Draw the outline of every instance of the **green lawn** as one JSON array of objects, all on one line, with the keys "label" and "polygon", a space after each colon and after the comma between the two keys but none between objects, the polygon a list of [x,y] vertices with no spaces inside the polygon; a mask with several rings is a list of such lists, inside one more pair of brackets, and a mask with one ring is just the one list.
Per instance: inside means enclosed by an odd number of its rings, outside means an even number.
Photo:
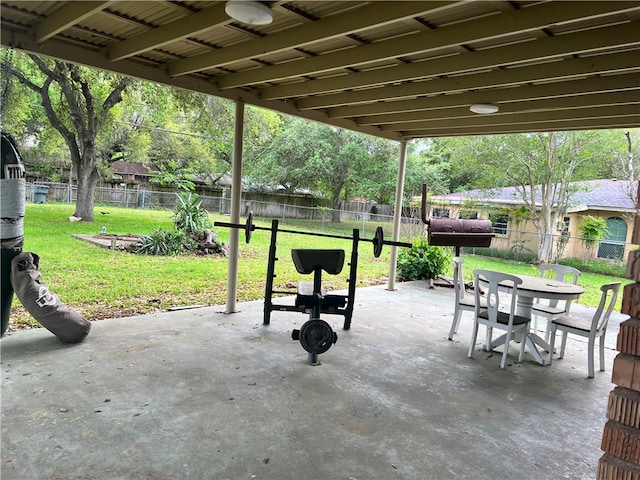
[{"label": "green lawn", "polygon": [[[72,234],[99,234],[103,225],[110,234],[148,234],[157,228],[172,229],[171,211],[129,209],[96,206],[94,223],[68,222],[75,208],[71,205],[51,204],[40,205],[28,203],[26,211],[24,251],[36,252],[40,257],[40,269],[43,281],[62,301],[76,309],[91,320],[134,315],[165,310],[171,307],[194,305],[223,305],[226,301],[227,275],[227,258],[215,256],[188,256],[166,257],[142,256],[102,248],[72,238]],[[248,245],[241,234],[239,267],[238,301],[263,299],[270,232],[255,230]],[[280,233],[278,237],[275,289],[292,291],[301,279],[310,280],[296,272],[289,253],[292,248],[344,248],[349,260],[351,241]],[[385,247],[379,259],[374,257],[371,242],[361,242],[359,247],[358,270],[358,286],[386,283],[390,248]],[[524,274],[536,274],[534,266],[465,255],[465,277],[471,279],[473,268],[484,268]],[[585,273],[580,278],[580,283],[587,290],[579,302],[594,306],[599,298],[599,285],[620,279]],[[10,328],[15,329],[37,324],[15,299]],[[346,264],[342,273],[334,277],[326,276],[324,283],[328,289],[346,289],[349,268]],[[321,228],[326,232],[350,235],[353,228],[362,228],[362,222],[337,226],[326,224]],[[376,225],[367,223],[363,238],[372,238]],[[215,228],[221,240],[228,241],[229,228]],[[296,221],[296,225],[280,225],[284,228],[308,228],[308,223]],[[228,217],[211,215],[212,220],[228,221]],[[385,237],[389,238],[391,226],[384,223]],[[270,227],[270,222],[255,221],[256,225]]]}]

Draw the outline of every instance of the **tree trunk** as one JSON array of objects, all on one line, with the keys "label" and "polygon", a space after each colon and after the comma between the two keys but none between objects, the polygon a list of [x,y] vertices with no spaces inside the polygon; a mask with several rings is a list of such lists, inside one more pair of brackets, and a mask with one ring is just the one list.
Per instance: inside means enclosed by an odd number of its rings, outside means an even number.
[{"label": "tree trunk", "polygon": [[541,263],[549,263],[551,260],[553,252],[553,236],[548,232],[541,232],[541,241],[539,246],[538,259]]},{"label": "tree trunk", "polygon": [[77,173],[78,178],[77,187],[77,191],[76,206],[74,216],[82,218],[82,221],[89,222],[93,222],[94,206],[94,191],[99,178],[98,171],[95,167],[88,169],[77,168]]},{"label": "tree trunk", "polygon": [[332,195],[332,199],[331,206],[332,204],[331,219],[331,223],[341,223],[341,202],[339,196],[339,191],[337,195],[335,193]]},{"label": "tree trunk", "polygon": [[554,250],[556,226],[561,216],[556,212],[550,210],[549,208],[543,207],[542,212],[536,226],[538,233],[538,261],[544,263],[548,263],[552,261]]}]

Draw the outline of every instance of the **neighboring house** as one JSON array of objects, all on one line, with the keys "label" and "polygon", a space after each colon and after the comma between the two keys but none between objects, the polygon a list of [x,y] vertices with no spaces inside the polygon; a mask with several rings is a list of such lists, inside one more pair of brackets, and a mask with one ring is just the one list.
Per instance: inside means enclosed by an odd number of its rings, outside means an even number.
[{"label": "neighboring house", "polygon": [[[633,199],[637,192],[637,183],[626,180],[599,179],[571,184],[579,190],[571,196],[566,214],[554,233],[554,244],[558,246],[558,240],[567,239],[567,243],[562,252],[561,257],[594,258],[625,260],[631,247],[631,237],[634,218],[637,210]],[[537,249],[537,232],[531,221],[516,222],[514,215],[508,213],[525,205],[514,186],[488,190],[475,190],[430,197],[431,217],[470,218],[488,218],[492,220],[496,236],[491,244],[493,248],[505,250],[520,248],[536,253]],[[608,227],[608,235],[593,251],[586,251],[580,237],[581,218],[587,215],[604,218]]]},{"label": "neighboring house", "polygon": [[147,184],[155,175],[146,166],[141,163],[118,160],[112,163],[111,167],[112,175],[112,179],[111,183],[117,185],[121,183],[132,184]]}]

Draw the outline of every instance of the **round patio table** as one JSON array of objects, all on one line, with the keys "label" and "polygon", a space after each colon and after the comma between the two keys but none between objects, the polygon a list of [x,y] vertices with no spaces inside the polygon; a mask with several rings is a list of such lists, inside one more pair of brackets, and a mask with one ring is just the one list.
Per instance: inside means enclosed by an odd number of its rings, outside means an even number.
[{"label": "round patio table", "polygon": [[[531,318],[532,307],[535,298],[555,300],[575,300],[585,291],[583,287],[574,284],[546,278],[533,276],[512,274],[521,279],[522,283],[517,286],[516,314],[527,318]],[[549,347],[548,343],[534,332],[529,332],[526,340],[527,346],[535,360],[542,365],[546,363],[539,351],[538,346],[548,351]],[[506,338],[506,334],[499,337],[491,343],[491,348],[505,343]],[[513,289],[510,284],[501,285],[501,289],[507,293],[511,293]]]}]

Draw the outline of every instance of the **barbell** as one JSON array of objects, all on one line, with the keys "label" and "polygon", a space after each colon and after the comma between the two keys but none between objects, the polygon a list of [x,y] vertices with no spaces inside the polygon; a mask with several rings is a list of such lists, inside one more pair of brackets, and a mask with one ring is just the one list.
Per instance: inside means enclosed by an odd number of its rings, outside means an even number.
[{"label": "barbell", "polygon": [[[391,241],[384,239],[384,233],[382,227],[378,226],[372,239],[358,238],[358,241],[372,242],[373,246],[374,257],[378,258],[381,254],[383,245],[406,247],[409,248],[413,245],[411,243]],[[250,212],[244,224],[240,224],[223,222],[214,222],[214,226],[239,229],[244,230],[245,237],[245,241],[248,245],[254,230],[272,231],[272,228],[256,226],[253,222],[253,213]],[[306,232],[302,231],[279,228],[275,231],[280,232],[303,235],[350,240],[353,241],[354,237],[347,236],[314,232]]]}]

